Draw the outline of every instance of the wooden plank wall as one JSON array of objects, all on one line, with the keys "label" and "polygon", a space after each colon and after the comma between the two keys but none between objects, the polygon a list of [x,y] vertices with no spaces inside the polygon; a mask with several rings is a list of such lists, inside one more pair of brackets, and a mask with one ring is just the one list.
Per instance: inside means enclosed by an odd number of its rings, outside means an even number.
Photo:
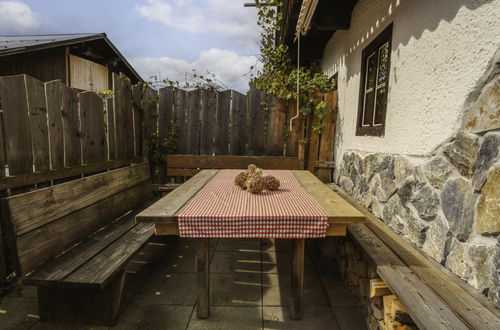
[{"label": "wooden plank wall", "polygon": [[[186,91],[170,87],[166,87],[159,90],[159,126],[160,138],[175,135],[176,146],[175,155],[251,156],[298,157],[301,167],[309,170],[326,182],[331,182],[334,165],[333,161],[337,99],[337,92],[324,93],[317,96],[326,102],[332,110],[321,120],[311,115],[305,116],[301,114],[294,120],[290,132],[290,120],[297,112],[295,103],[285,104],[253,88],[245,95],[233,90],[214,92],[198,89]],[[313,126],[323,124],[323,130],[319,133],[314,131]],[[160,173],[164,173],[169,164],[162,164]],[[163,174],[162,183],[168,182]]]},{"label": "wooden plank wall", "polygon": [[[89,91],[79,92],[66,86],[60,81],[43,82],[27,75],[12,76],[0,77],[0,193],[2,197],[56,184],[62,179],[66,181],[89,174],[116,168],[143,161],[146,147],[143,143],[155,128],[157,99],[155,90],[142,86],[133,91],[129,80],[113,74],[113,93],[109,97]],[[3,258],[2,228],[0,226],[0,281],[5,273],[5,265]],[[146,128],[145,122],[151,125]],[[149,120],[143,120],[146,115]]]},{"label": "wooden plank wall", "polygon": [[[336,92],[318,94],[333,110],[322,120],[309,116],[300,115],[294,120],[291,132],[289,121],[296,113],[296,105],[283,103],[253,88],[245,95],[233,90],[215,92],[199,89],[195,89],[187,91],[171,87],[166,87],[159,90],[159,137],[175,136],[176,155],[190,155],[245,156],[298,157],[302,169],[307,169],[319,176],[325,182],[331,181],[333,172],[333,155],[336,113]],[[168,180],[163,174],[169,164],[160,164],[160,181],[165,184]],[[313,132],[313,126],[322,123],[324,128],[321,133]]]},{"label": "wooden plank wall", "polygon": [[[229,90],[218,92],[200,89],[195,89],[187,91],[170,87],[166,87],[159,90],[159,136],[164,138],[175,133],[176,139],[176,147],[175,154],[198,155],[242,155],[265,156],[285,156],[285,131],[287,114],[277,107],[277,102],[260,91],[252,89],[245,95],[233,90]],[[262,105],[268,103],[269,107]]]}]

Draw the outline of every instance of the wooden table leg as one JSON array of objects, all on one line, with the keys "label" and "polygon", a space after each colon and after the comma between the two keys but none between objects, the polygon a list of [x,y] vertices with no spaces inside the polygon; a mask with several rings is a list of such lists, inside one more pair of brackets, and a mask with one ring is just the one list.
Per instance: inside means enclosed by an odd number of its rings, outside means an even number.
[{"label": "wooden table leg", "polygon": [[198,318],[205,319],[209,317],[210,301],[209,268],[209,238],[198,238],[197,255],[197,265],[196,263],[197,271],[197,314]]},{"label": "wooden table leg", "polygon": [[291,319],[296,320],[300,320],[302,317],[303,284],[304,276],[304,255],[305,239],[293,239],[293,249],[292,264],[291,279],[290,302],[290,311]]}]

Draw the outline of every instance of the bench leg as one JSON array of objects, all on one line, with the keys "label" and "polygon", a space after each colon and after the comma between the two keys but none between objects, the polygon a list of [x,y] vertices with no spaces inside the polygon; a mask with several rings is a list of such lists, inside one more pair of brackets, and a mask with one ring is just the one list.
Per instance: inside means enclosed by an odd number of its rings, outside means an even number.
[{"label": "bench leg", "polygon": [[197,316],[201,319],[205,319],[209,317],[210,303],[209,270],[209,238],[199,238],[198,241],[196,266],[197,268]]},{"label": "bench leg", "polygon": [[302,317],[303,284],[304,274],[304,253],[305,239],[293,239],[293,249],[292,264],[291,279],[290,302],[290,314],[292,320],[300,320]]},{"label": "bench leg", "polygon": [[102,290],[86,290],[69,288],[51,287],[38,287],[38,295],[39,315],[42,322],[104,326],[115,326],[120,309],[125,273],[124,269]]}]

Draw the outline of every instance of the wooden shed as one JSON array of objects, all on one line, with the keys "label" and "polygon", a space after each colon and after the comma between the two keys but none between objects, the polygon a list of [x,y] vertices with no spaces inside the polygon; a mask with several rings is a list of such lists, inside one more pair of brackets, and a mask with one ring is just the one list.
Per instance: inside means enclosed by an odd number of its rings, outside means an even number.
[{"label": "wooden shed", "polygon": [[144,81],[107,37],[105,33],[99,34],[73,34],[0,36],[0,76],[27,74],[43,81],[60,80],[67,85],[75,89],[101,91],[112,89],[111,73],[122,73],[131,79],[132,83]]}]

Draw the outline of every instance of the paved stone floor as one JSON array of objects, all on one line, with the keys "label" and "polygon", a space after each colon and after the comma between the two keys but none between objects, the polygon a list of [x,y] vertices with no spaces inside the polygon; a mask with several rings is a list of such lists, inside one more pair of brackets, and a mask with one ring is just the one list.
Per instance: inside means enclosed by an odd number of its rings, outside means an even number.
[{"label": "paved stone floor", "polygon": [[[304,318],[299,321],[289,320],[288,301],[290,275],[291,242],[286,240],[250,239],[215,239],[211,241],[211,314],[208,320],[200,320],[196,317],[195,302],[196,298],[195,281],[195,239],[156,238],[144,247],[128,265],[121,313],[115,329],[289,329],[319,330],[324,329],[365,329],[363,310],[357,307],[355,300],[339,278],[335,270],[319,262],[316,257],[306,252],[304,296]],[[38,321],[35,289],[14,283],[0,298],[0,329],[102,329],[98,327],[71,326],[42,323]]]}]

